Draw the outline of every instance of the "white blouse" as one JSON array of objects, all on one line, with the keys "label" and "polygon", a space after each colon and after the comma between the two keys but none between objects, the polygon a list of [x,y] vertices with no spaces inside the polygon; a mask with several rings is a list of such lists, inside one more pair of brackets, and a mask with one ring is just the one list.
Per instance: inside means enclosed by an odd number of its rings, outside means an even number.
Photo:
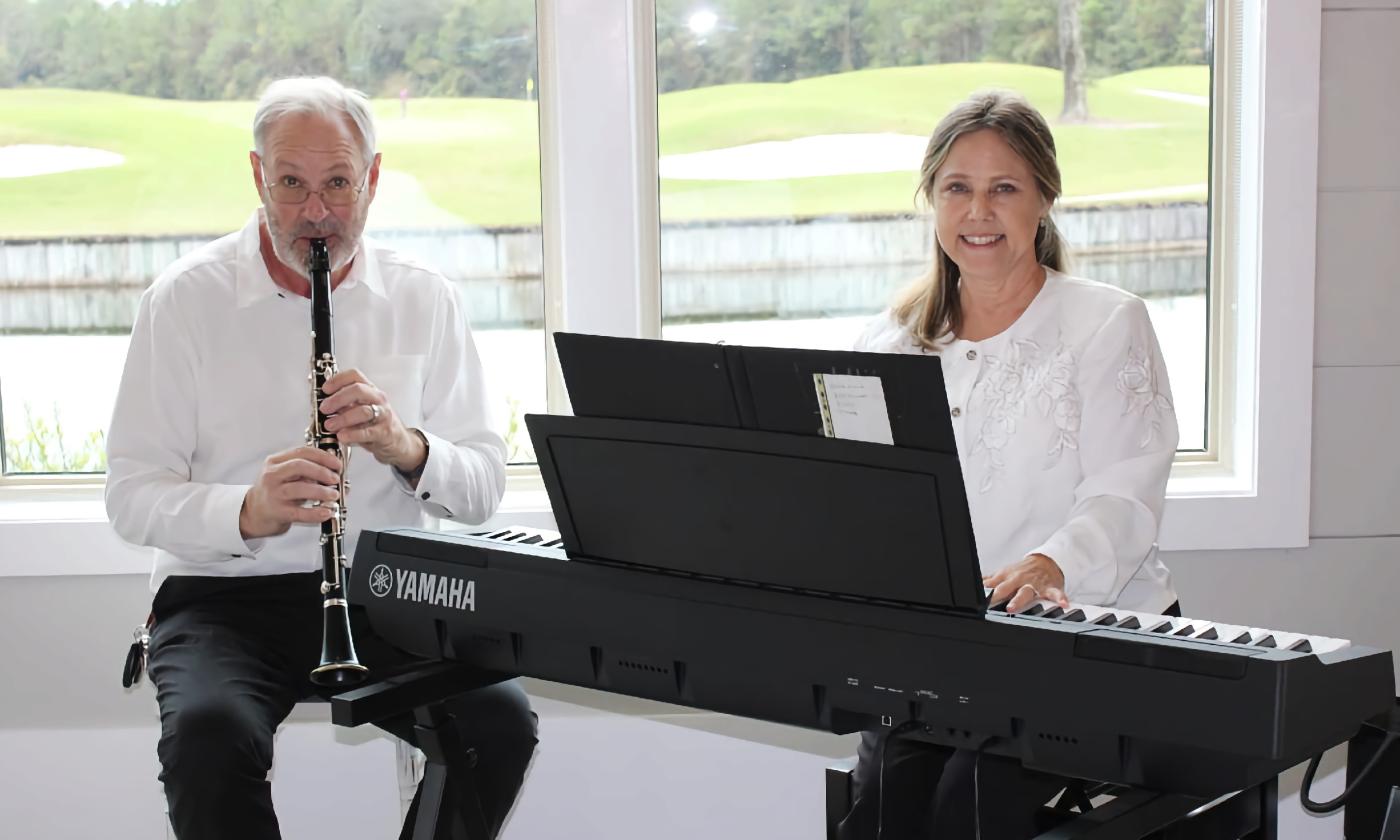
[{"label": "white blouse", "polygon": [[1157,557],[1156,539],[1163,510],[1166,483],[1179,437],[1166,368],[1143,300],[1116,287],[1047,270],[1046,283],[1013,326],[984,341],[944,340],[937,351],[924,350],[888,310],[868,326],[855,345],[860,351],[934,354],[940,357],[981,567],[988,574],[1038,552],[1051,557],[1065,573],[1067,596],[1071,601],[1158,613],[1177,600],[1169,572]]}]

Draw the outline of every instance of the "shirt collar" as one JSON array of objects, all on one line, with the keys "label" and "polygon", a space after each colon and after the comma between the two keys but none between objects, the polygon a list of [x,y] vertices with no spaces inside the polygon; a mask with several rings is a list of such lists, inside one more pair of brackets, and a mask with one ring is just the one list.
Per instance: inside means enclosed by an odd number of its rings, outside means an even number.
[{"label": "shirt collar", "polygon": [[[262,257],[260,242],[260,231],[263,209],[255,210],[239,234],[237,253],[237,305],[241,308],[250,306],[281,293],[281,289],[272,278]],[[337,293],[362,285],[380,298],[388,299],[377,262],[366,255],[376,247],[369,238],[362,236],[359,251],[352,263],[350,272],[336,288]]]}]

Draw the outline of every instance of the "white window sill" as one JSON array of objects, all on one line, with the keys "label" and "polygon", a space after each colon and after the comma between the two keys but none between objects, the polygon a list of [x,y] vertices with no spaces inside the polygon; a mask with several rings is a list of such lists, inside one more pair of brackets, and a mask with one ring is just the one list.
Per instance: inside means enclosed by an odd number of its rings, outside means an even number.
[{"label": "white window sill", "polygon": [[[17,489],[6,489],[6,497],[0,497],[0,578],[10,577],[151,574],[151,551],[127,544],[118,538],[107,520],[100,487],[86,486],[79,488],[48,488],[21,496]],[[544,489],[527,487],[509,490],[495,516],[482,526],[448,526],[454,528],[518,525],[554,529],[554,520]]]},{"label": "white window sill", "polygon": [[[79,488],[51,488],[21,496],[14,488],[8,491],[9,498],[0,498],[0,578],[33,576],[150,574],[151,562],[149,551],[123,543],[112,530],[105,515],[100,487],[90,486]],[[1276,547],[1292,543],[1285,536],[1298,528],[1280,528],[1280,514],[1268,515],[1268,508],[1280,509],[1276,501],[1251,491],[1228,477],[1172,479],[1160,544],[1167,551]],[[546,493],[537,480],[533,486],[521,480],[506,495],[496,515],[483,526],[445,525],[449,529],[520,525],[557,529]],[[1302,531],[1306,542],[1306,516]]]}]

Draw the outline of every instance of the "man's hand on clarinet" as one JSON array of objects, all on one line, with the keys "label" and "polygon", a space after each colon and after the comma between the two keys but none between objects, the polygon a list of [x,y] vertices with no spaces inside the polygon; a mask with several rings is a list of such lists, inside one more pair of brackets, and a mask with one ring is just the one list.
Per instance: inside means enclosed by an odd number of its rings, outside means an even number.
[{"label": "man's hand on clarinet", "polygon": [[240,533],[245,540],[279,535],[286,532],[293,523],[317,524],[328,520],[333,512],[329,505],[310,507],[305,502],[332,503],[339,498],[338,486],[341,463],[334,455],[309,446],[302,445],[267,457],[260,475],[244,497],[239,517]]},{"label": "man's hand on clarinet", "polygon": [[414,474],[427,458],[427,448],[422,438],[406,428],[390,404],[386,394],[375,386],[357,369],[348,369],[339,372],[324,383],[324,391],[328,395],[321,405],[321,412],[329,416],[324,427],[344,445],[356,445],[366,450],[378,461],[409,475]]}]

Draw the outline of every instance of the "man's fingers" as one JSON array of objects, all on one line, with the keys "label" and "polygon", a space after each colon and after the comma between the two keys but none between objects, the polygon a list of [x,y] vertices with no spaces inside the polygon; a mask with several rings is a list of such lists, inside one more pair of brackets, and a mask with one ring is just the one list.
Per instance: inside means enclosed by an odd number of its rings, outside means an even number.
[{"label": "man's fingers", "polygon": [[321,402],[320,407],[321,412],[328,415],[334,415],[355,404],[374,402],[382,402],[382,396],[373,386],[366,382],[360,381],[346,384]]},{"label": "man's fingers", "polygon": [[333,394],[352,384],[361,383],[368,383],[368,379],[358,369],[350,368],[338,372],[324,383],[323,389],[327,395]]},{"label": "man's fingers", "polygon": [[1047,587],[1042,594],[1042,598],[1052,601],[1064,608],[1068,608],[1070,603],[1065,593],[1059,587]]},{"label": "man's fingers", "polygon": [[330,454],[311,447],[303,447],[308,457],[290,460],[269,468],[267,473],[274,483],[284,483],[302,479],[314,481],[324,484],[337,484],[339,479],[340,461]]},{"label": "man's fingers", "polygon": [[329,520],[333,514],[330,507],[306,507],[294,506],[289,509],[289,521],[295,523],[319,523]]},{"label": "man's fingers", "polygon": [[275,490],[275,496],[278,501],[297,505],[306,501],[331,502],[339,498],[339,493],[336,487],[308,481],[295,481],[279,485]]}]

